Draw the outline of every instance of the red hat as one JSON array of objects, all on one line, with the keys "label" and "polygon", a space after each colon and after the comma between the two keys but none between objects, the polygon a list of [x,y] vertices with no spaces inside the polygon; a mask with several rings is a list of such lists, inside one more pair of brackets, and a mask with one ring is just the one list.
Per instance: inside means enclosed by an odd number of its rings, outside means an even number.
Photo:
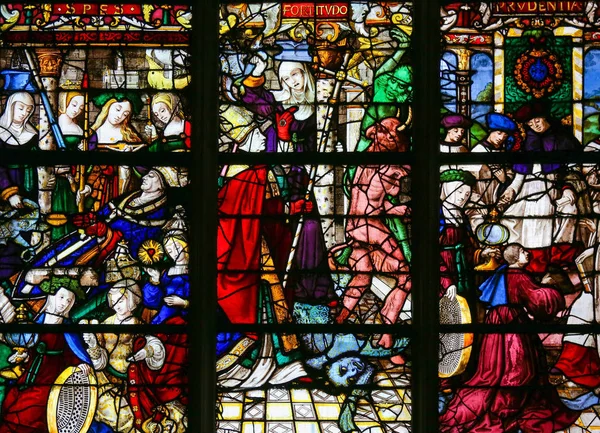
[{"label": "red hat", "polygon": [[471,120],[462,115],[458,114],[449,114],[442,117],[441,124],[445,129],[460,128],[469,128],[472,124]]},{"label": "red hat", "polygon": [[518,109],[514,114],[514,118],[517,122],[525,123],[535,118],[548,118],[548,111],[545,105],[540,102],[533,103],[527,104]]}]

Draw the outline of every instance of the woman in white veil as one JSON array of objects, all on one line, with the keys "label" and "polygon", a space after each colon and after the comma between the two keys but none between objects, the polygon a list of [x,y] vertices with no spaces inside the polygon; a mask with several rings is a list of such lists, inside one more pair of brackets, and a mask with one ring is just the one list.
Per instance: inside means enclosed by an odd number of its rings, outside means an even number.
[{"label": "woman in white veil", "polygon": [[9,146],[34,146],[37,142],[37,130],[29,121],[36,105],[33,98],[28,92],[16,92],[9,97],[3,113],[0,117],[0,145],[3,149]]},{"label": "woman in white veil", "polygon": [[299,109],[294,114],[294,118],[299,121],[307,120],[314,112],[315,94],[315,82],[313,77],[305,63],[290,61],[283,61],[280,65],[278,73],[280,83],[283,89],[273,92],[276,101],[281,102],[286,110],[292,107],[296,107]]},{"label": "woman in white veil", "polygon": [[[38,141],[37,129],[29,122],[35,107],[34,98],[28,92],[16,92],[9,97],[4,111],[0,117],[0,149],[8,149],[31,150],[37,147]],[[37,186],[35,178],[35,171],[30,167],[21,165],[17,167],[0,166],[0,200],[7,202],[13,208],[24,208],[23,197],[27,193],[32,196]]]},{"label": "woman in white veil", "polygon": [[485,248],[481,249],[472,231],[464,210],[476,181],[475,177],[470,172],[454,169],[443,171],[440,176],[441,186],[440,197],[442,201],[440,220],[440,294],[452,298],[459,294],[471,301],[475,299],[473,275],[473,268],[477,262],[483,262],[491,256],[499,256],[499,251],[492,248]]},{"label": "woman in white veil", "polygon": [[[269,89],[265,75],[268,60],[265,53],[260,52],[251,57],[247,66],[252,66],[252,72],[240,81],[239,96],[247,110],[257,115],[257,125],[266,138],[265,145],[265,152],[317,152],[318,127],[315,109],[316,97],[315,79],[306,63],[296,60],[309,59],[308,53],[303,57],[301,52],[294,50],[293,58],[291,53],[285,51],[278,57],[282,60],[276,70],[279,89]],[[290,219],[289,232],[293,235],[298,229],[299,214],[305,215],[300,231],[298,244],[294,255],[290,259],[290,245],[283,245],[279,240],[267,239],[267,243],[273,245],[279,242],[274,259],[275,263],[288,263],[291,259],[296,278],[285,288],[293,292],[295,301],[302,300],[313,303],[328,303],[336,297],[334,292],[328,264],[325,240],[316,201],[312,192],[307,200],[309,176],[304,167],[297,165],[273,166],[273,173],[279,183],[282,197],[285,197],[285,211],[278,210],[273,213],[284,213],[289,216],[298,215]]]},{"label": "woman in white veil", "polygon": [[260,116],[272,120],[272,125],[263,129],[267,139],[265,152],[312,152],[317,151],[316,136],[317,124],[314,106],[315,102],[316,89],[315,80],[306,64],[298,61],[282,61],[277,72],[280,90],[268,90],[265,85],[266,81],[264,74],[267,67],[267,56],[263,53],[257,53],[248,61],[253,67],[252,73],[241,80],[239,92],[240,98],[248,110]]}]

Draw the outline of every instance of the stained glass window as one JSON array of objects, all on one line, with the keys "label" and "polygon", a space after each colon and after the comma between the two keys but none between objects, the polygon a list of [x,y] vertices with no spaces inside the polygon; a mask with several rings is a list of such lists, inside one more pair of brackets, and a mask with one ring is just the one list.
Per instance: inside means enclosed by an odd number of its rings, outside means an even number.
[{"label": "stained glass window", "polygon": [[7,3],[0,5],[0,391],[0,432],[47,431],[55,433],[189,431],[189,340],[187,324],[190,305],[190,258],[194,260],[189,201],[192,140],[191,111],[191,6],[183,4]]},{"label": "stained glass window", "polygon": [[[409,2],[357,2],[223,3],[219,10],[219,148],[217,250],[217,431],[305,432],[352,431],[412,431],[411,364],[411,228],[412,174],[413,75],[411,45],[413,3]],[[404,159],[390,156],[404,153]]]},{"label": "stained glass window", "polygon": [[593,431],[600,428],[597,380],[600,376],[597,336],[598,212],[596,179],[598,142],[597,71],[598,2],[516,1],[512,2],[445,3],[441,9],[440,82],[443,96],[440,122],[439,213],[439,247],[440,269],[439,300],[439,432],[495,431]]}]

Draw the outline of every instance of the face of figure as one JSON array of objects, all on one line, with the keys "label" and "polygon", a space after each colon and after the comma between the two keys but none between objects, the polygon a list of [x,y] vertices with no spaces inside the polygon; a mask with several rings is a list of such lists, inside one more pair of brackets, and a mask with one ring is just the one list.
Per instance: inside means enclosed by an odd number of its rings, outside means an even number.
[{"label": "face of figure", "polygon": [[524,248],[520,248],[518,260],[518,262],[517,262],[520,267],[524,267],[529,263],[530,259],[530,253],[526,250]]},{"label": "face of figure", "polygon": [[492,131],[488,137],[488,142],[491,144],[496,148],[500,148],[505,141],[508,137],[508,133],[501,131]]},{"label": "face of figure", "polygon": [[336,387],[347,388],[359,382],[362,382],[361,378],[366,372],[368,376],[369,365],[356,356],[350,356],[341,358],[333,362],[327,369],[327,375],[332,385]]},{"label": "face of figure", "polygon": [[527,125],[535,132],[539,134],[545,132],[550,126],[550,125],[546,119],[542,117],[538,117],[532,119],[527,122]]},{"label": "face of figure", "polygon": [[406,102],[412,100],[412,72],[410,67],[406,66],[403,66],[396,69],[393,74],[390,74],[387,79],[385,90],[385,94],[389,102],[405,103]]},{"label": "face of figure", "polygon": [[298,68],[291,70],[289,75],[281,77],[284,82],[291,88],[296,91],[300,91],[304,89],[305,79],[304,74],[302,70]]},{"label": "face of figure", "polygon": [[376,131],[376,139],[378,144],[383,147],[389,150],[395,150],[398,148],[399,140],[397,131],[395,128],[384,125],[379,125]]},{"label": "face of figure", "polygon": [[110,124],[114,126],[118,126],[126,120],[130,116],[132,108],[130,101],[125,101],[121,102],[116,102],[112,104],[108,112],[107,119]]},{"label": "face of figure", "polygon": [[471,193],[471,187],[465,184],[463,184],[451,193],[445,200],[451,203],[460,208],[464,206],[470,197]]},{"label": "face of figure", "polygon": [[184,251],[184,247],[180,243],[176,241],[169,237],[165,242],[164,246],[167,253],[171,259],[175,262],[181,261],[185,256]]},{"label": "face of figure", "polygon": [[54,301],[55,309],[54,313],[59,315],[63,315],[67,313],[74,300],[75,296],[72,292],[69,291],[64,288],[60,288],[54,296]]},{"label": "face of figure", "polygon": [[124,316],[129,315],[130,312],[126,296],[120,290],[117,290],[109,292],[110,300],[112,305],[112,309],[116,312],[118,316]]},{"label": "face of figure", "polygon": [[140,187],[141,190],[147,193],[157,192],[162,189],[160,179],[158,174],[153,171],[152,170],[142,178],[142,183]]},{"label": "face of figure", "polygon": [[394,196],[400,193],[401,179],[406,176],[407,176],[407,172],[399,166],[390,166],[390,168],[384,172],[381,173],[381,178],[385,192],[390,195]]},{"label": "face of figure", "polygon": [[74,119],[78,117],[82,112],[84,108],[84,97],[79,95],[73,97],[67,107],[65,112],[69,118]]},{"label": "face of figure", "polygon": [[243,142],[239,144],[238,149],[247,152],[262,152],[266,150],[266,136],[262,134],[258,128],[256,128],[251,131]]},{"label": "face of figure", "polygon": [[32,112],[34,107],[32,105],[28,105],[22,102],[18,101],[13,106],[13,123],[19,125],[23,123],[29,116]]},{"label": "face of figure", "polygon": [[183,168],[178,171],[178,181],[180,186],[183,187],[188,185],[189,183],[189,172],[187,169]]},{"label": "face of figure", "polygon": [[455,143],[460,141],[463,137],[465,132],[465,128],[452,128],[447,131],[446,141],[448,142]]},{"label": "face of figure", "polygon": [[165,124],[169,122],[171,118],[171,113],[168,107],[165,103],[161,102],[158,102],[153,105],[152,109],[155,116],[158,119]]}]

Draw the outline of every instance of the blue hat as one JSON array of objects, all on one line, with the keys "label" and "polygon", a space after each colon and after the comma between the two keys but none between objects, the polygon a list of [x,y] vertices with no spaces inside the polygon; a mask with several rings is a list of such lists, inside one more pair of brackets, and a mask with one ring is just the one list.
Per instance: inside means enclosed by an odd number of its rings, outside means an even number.
[{"label": "blue hat", "polygon": [[306,62],[312,62],[313,58],[309,52],[309,45],[305,42],[283,41],[279,41],[275,44],[279,45],[282,49],[281,53],[274,56],[275,60],[285,61]]},{"label": "blue hat", "polygon": [[488,127],[490,131],[501,131],[510,134],[514,133],[517,129],[517,125],[513,120],[506,116],[502,114],[498,113],[491,113],[486,115],[486,120]]}]

